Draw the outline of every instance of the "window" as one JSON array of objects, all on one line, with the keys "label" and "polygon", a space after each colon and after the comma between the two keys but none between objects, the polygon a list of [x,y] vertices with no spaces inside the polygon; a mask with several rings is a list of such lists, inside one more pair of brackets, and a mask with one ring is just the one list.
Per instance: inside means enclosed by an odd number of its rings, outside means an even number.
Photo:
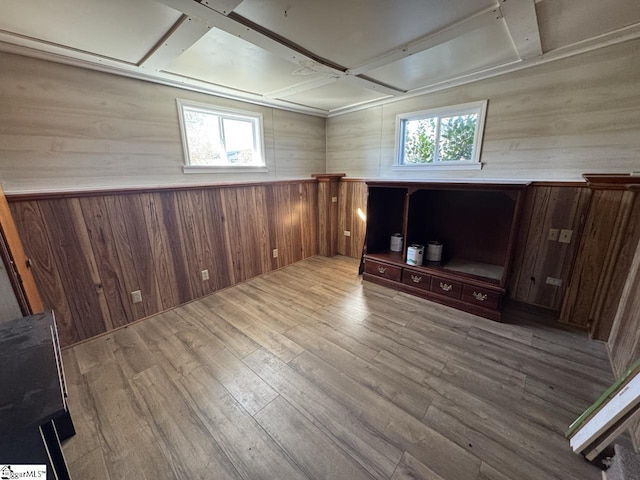
[{"label": "window", "polygon": [[177,100],[179,116],[185,159],[184,173],[202,172],[206,173],[230,170],[267,171],[263,151],[262,114],[215,107],[204,104],[193,103]]},{"label": "window", "polygon": [[432,168],[458,168],[477,169],[482,168],[479,159],[487,101],[466,104],[398,115],[397,120],[398,131],[396,145],[396,165],[402,169],[419,167]]}]

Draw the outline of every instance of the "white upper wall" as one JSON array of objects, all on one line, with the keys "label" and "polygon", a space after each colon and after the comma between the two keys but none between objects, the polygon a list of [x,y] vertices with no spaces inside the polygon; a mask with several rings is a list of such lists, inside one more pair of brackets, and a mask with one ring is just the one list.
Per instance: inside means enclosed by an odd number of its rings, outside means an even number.
[{"label": "white upper wall", "polygon": [[[436,93],[419,96],[327,119],[327,172],[345,172],[348,176],[396,178],[456,178],[547,180],[580,180],[582,174],[603,172],[624,173],[640,169],[640,41],[636,40]],[[478,171],[430,171],[418,174],[393,171],[397,114],[475,101],[489,99],[481,158],[484,167]]]},{"label": "white upper wall", "polygon": [[[166,185],[273,180],[295,178],[308,178],[313,173],[324,173],[326,165],[326,119],[226,99],[113,75],[0,52],[0,181],[7,193],[53,190],[71,190]],[[176,97],[216,105],[263,113],[267,173],[185,174],[181,170],[184,163],[176,102]]]}]

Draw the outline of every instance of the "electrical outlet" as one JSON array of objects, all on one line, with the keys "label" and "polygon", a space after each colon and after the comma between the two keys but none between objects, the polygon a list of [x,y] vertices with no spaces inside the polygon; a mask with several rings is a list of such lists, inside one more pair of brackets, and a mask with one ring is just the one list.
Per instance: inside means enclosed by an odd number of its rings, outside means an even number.
[{"label": "electrical outlet", "polygon": [[140,289],[135,291],[131,292],[131,300],[133,304],[141,303],[142,301],[142,297]]},{"label": "electrical outlet", "polygon": [[278,256],[278,249],[273,249],[272,256],[273,254],[273,258],[277,258]]},{"label": "electrical outlet", "polygon": [[209,279],[209,273],[207,269],[201,271],[201,277],[202,281],[210,280]]},{"label": "electrical outlet", "polygon": [[557,229],[551,228],[549,231],[548,240],[551,241],[558,241],[559,235],[559,229]]},{"label": "electrical outlet", "polygon": [[344,232],[344,236],[350,237],[351,234],[350,231],[345,230]]},{"label": "electrical outlet", "polygon": [[337,203],[338,199],[338,197],[337,196],[333,196],[331,199],[332,203]]},{"label": "electrical outlet", "polygon": [[547,277],[546,280],[546,284],[547,284],[555,286],[561,286],[562,284],[562,280],[557,278],[551,277]]},{"label": "electrical outlet", "polygon": [[560,232],[558,240],[560,243],[564,243],[568,244],[571,243],[572,236],[573,232],[572,230],[562,229]]}]

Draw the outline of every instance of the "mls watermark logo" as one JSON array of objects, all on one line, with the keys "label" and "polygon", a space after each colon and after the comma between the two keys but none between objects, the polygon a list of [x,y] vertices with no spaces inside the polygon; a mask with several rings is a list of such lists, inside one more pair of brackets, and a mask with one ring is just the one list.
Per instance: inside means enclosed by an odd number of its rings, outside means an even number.
[{"label": "mls watermark logo", "polygon": [[46,471],[46,465],[5,465],[0,467],[0,480],[27,479],[46,479],[47,476]]}]

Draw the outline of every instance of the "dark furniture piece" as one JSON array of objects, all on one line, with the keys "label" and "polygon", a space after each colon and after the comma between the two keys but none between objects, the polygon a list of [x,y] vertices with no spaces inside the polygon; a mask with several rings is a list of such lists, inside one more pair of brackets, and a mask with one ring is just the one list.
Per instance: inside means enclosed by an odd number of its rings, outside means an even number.
[{"label": "dark furniture piece", "polygon": [[53,312],[20,318],[0,325],[0,465],[5,466],[16,464],[47,465],[47,479],[65,480],[70,478],[59,442],[76,433],[66,403],[66,387],[56,325]]},{"label": "dark furniture piece", "polygon": [[[467,183],[369,181],[368,186],[368,205],[364,279],[495,320],[501,320],[501,304],[506,292],[507,279],[517,233],[517,227],[526,183],[493,184]],[[425,256],[422,266],[407,265],[407,246],[414,244],[426,245],[431,240],[440,241],[444,245],[442,260],[438,262],[428,262]],[[390,236],[395,233],[402,233],[404,238],[403,252],[390,252]]]}]

